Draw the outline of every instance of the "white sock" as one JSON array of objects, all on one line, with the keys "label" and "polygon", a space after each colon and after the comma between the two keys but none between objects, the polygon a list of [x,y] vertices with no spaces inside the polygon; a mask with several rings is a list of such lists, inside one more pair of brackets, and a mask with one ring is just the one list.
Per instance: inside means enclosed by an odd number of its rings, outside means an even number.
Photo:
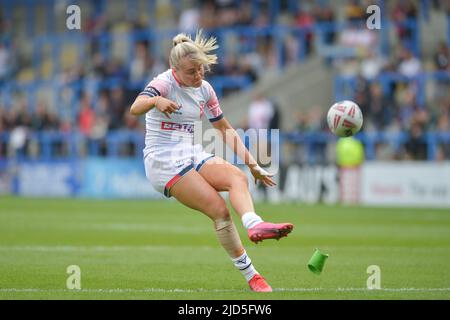
[{"label": "white sock", "polygon": [[242,222],[245,228],[248,229],[253,227],[257,224],[261,222],[263,222],[262,218],[259,216],[254,212],[246,212],[242,217]]},{"label": "white sock", "polygon": [[258,273],[254,267],[251,262],[251,260],[247,255],[245,251],[244,252],[240,257],[230,259],[233,261],[233,262],[236,268],[238,268],[244,277],[246,278],[247,282],[256,274],[258,274]]}]

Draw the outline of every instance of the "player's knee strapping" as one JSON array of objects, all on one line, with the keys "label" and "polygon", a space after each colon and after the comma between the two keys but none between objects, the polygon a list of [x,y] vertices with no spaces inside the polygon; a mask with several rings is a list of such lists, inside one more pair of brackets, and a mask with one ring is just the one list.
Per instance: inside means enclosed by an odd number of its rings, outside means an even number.
[{"label": "player's knee strapping", "polygon": [[240,256],[244,251],[239,235],[237,231],[236,227],[231,219],[218,219],[214,221],[216,233],[219,241],[231,257],[234,258]]}]

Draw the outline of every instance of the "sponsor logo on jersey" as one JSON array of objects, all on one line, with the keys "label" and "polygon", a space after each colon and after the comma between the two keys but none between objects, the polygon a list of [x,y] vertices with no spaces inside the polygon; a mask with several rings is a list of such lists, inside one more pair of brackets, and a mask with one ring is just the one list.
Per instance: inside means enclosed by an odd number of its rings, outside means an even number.
[{"label": "sponsor logo on jersey", "polygon": [[182,115],[183,114],[182,110],[181,110],[183,106],[181,104],[177,106],[180,108],[178,110],[173,112],[173,114]]},{"label": "sponsor logo on jersey", "polygon": [[177,131],[192,133],[194,132],[194,125],[192,124],[187,124],[168,122],[163,122],[165,121],[161,122],[161,128],[162,130]]}]

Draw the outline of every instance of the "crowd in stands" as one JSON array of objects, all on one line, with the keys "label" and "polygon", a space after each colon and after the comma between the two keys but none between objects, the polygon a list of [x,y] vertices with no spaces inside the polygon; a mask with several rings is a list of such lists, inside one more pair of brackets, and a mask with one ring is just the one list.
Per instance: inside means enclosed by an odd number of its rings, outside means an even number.
[{"label": "crowd in stands", "polygon": [[[224,43],[232,42],[233,51],[227,46],[221,51],[220,62],[207,77],[226,76],[245,76],[254,84],[265,70],[279,67],[281,60],[283,67],[299,61],[301,51],[305,57],[321,53],[316,46],[319,37],[314,26],[323,22],[327,27],[322,35],[322,45],[355,50],[338,57],[326,56],[326,62],[335,68],[338,74],[358,79],[351,97],[361,106],[365,119],[363,131],[408,132],[409,137],[402,150],[392,150],[380,143],[376,156],[382,159],[427,159],[427,153],[421,137],[430,130],[442,132],[450,131],[449,77],[432,82],[433,94],[423,101],[417,97],[422,85],[413,79],[423,71],[441,71],[449,74],[449,44],[444,39],[429,56],[417,50],[416,30],[409,22],[419,19],[418,1],[398,0],[389,11],[389,19],[394,24],[396,40],[387,57],[380,49],[380,37],[360,25],[365,24],[367,0],[349,0],[344,8],[345,20],[353,23],[342,30],[337,30],[337,13],[327,1],[278,1],[276,9],[271,1],[210,0],[206,1],[193,1],[191,6],[179,8],[174,21],[178,30],[191,33],[200,28],[216,36]],[[3,92],[0,98],[0,133],[11,133],[16,127],[24,127],[29,132],[52,130],[68,133],[77,131],[89,139],[100,140],[113,130],[124,129],[143,131],[143,121],[130,115],[128,109],[140,89],[156,75],[166,69],[167,48],[154,50],[156,44],[152,39],[140,38],[132,42],[132,54],[121,58],[104,54],[104,35],[115,31],[120,23],[120,29],[141,34],[156,27],[154,22],[137,17],[125,19],[119,23],[110,20],[104,11],[98,10],[83,21],[82,30],[89,40],[86,56],[82,60],[58,70],[54,68],[48,73],[43,65],[33,65],[32,59],[15,40],[13,23],[5,14],[0,14],[0,90],[12,81],[49,79],[57,82],[59,90],[54,98],[36,95],[30,98],[26,90],[17,90],[8,101]],[[324,115],[328,106],[319,106],[306,113],[299,111],[297,127],[292,129],[299,132],[326,132]],[[302,31],[301,38],[294,33],[287,33],[282,37],[281,49],[270,32],[271,27],[281,25],[300,27]],[[383,73],[396,73],[409,79],[393,81],[388,88],[378,80]],[[270,31],[258,36],[236,33],[237,28],[251,26]],[[450,144],[443,144],[438,151],[438,159],[450,159]],[[444,1],[432,1],[432,7],[450,12],[450,6]],[[0,139],[0,158],[6,155],[6,141]],[[223,91],[224,95],[238,88]],[[31,69],[29,80],[25,75]],[[217,32],[229,29],[229,33]],[[118,52],[125,48],[119,46]]]}]

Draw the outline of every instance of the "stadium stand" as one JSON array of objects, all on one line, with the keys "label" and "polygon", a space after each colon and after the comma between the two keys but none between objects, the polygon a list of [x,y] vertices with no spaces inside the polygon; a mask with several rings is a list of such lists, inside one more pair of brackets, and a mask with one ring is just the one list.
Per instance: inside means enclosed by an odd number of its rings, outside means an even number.
[{"label": "stadium stand", "polygon": [[[12,1],[1,0],[0,22],[0,159],[64,159],[91,156],[126,157],[141,157],[143,144],[143,121],[128,114],[128,109],[137,93],[157,74],[167,68],[166,56],[171,44],[170,39],[180,30],[190,33],[200,28],[218,38],[220,63],[207,78],[225,104],[232,98],[236,108],[242,109],[240,102],[270,74],[285,74],[291,69],[319,59],[325,71],[332,75],[334,89],[329,93],[321,92],[320,86],[309,92],[313,96],[327,95],[330,102],[350,98],[360,105],[365,117],[364,130],[356,137],[364,143],[367,159],[450,160],[450,52],[450,5],[445,1],[372,1],[382,7],[382,23],[380,31],[372,32],[365,27],[367,1],[295,1],[291,0],[155,1],[71,1],[82,8],[82,30],[66,30],[66,1]],[[327,130],[324,116],[329,105],[304,105],[298,100],[285,100],[278,104],[281,118],[282,138],[286,161],[311,164],[334,162],[331,150],[336,140]],[[236,111],[230,107],[230,119],[235,122]],[[301,74],[292,83],[304,81]],[[273,81],[272,92],[280,91]],[[246,123],[235,123],[245,128]],[[425,32],[433,32],[432,38]]]}]

